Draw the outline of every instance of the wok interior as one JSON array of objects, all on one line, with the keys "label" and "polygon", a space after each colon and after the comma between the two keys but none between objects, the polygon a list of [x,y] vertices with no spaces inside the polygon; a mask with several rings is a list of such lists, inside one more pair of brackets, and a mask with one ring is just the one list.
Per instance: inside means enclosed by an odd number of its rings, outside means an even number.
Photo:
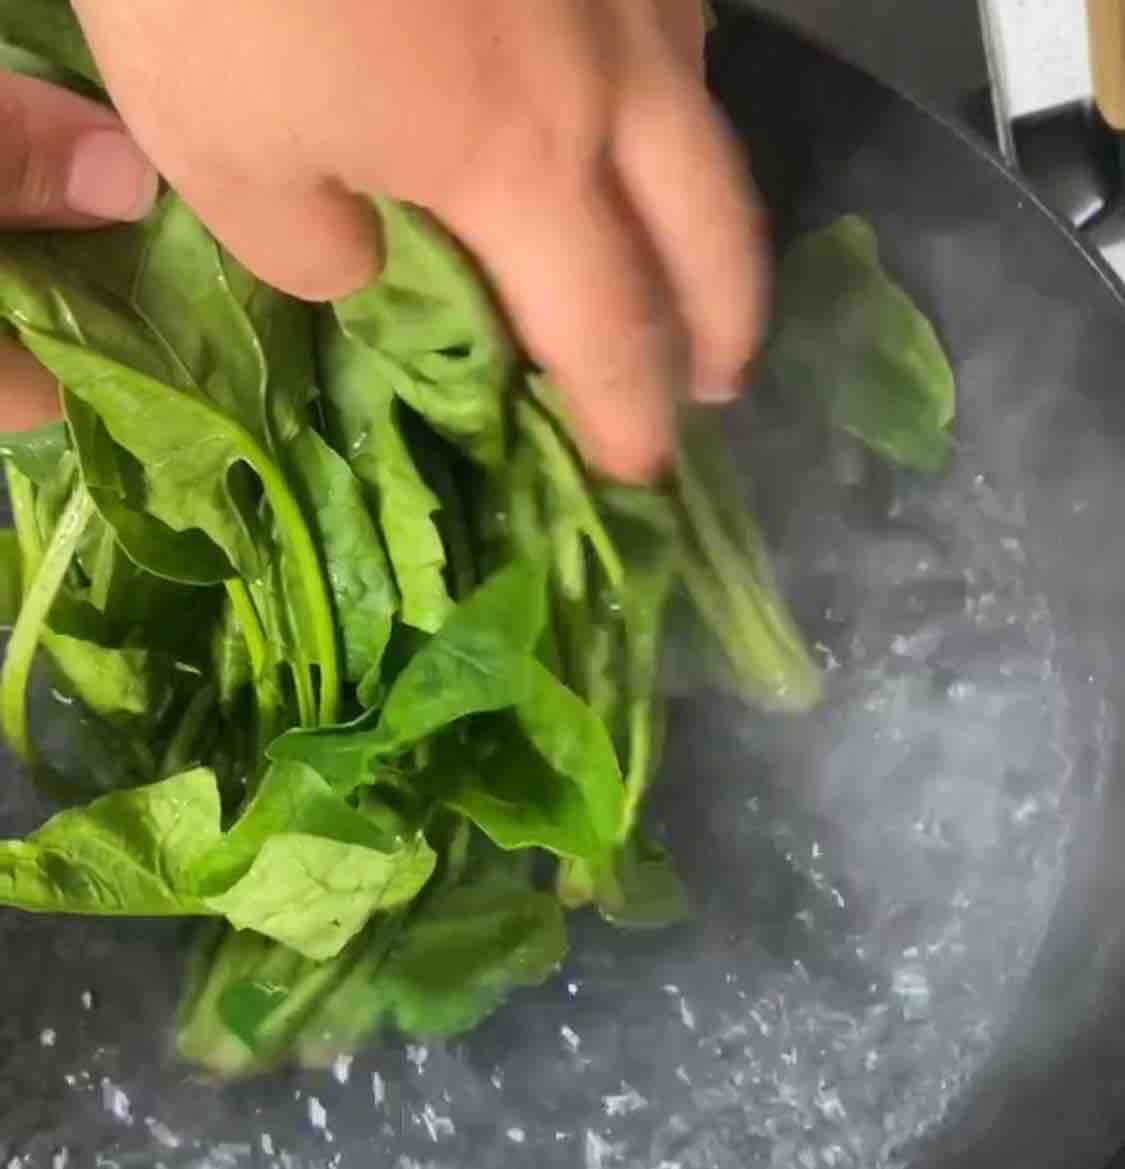
[{"label": "wok interior", "polygon": [[[184,930],[172,924],[55,921],[0,914],[5,1000],[0,1019],[0,1156],[46,1165],[64,1146],[73,1165],[108,1157],[120,1165],[362,1164],[671,1166],[888,1165],[925,1150],[951,1114],[962,1120],[960,1156],[997,1131],[990,1100],[1024,1089],[1005,1061],[1013,1051],[1048,1062],[1060,1043],[1077,1045],[1114,961],[1117,933],[1106,932],[1124,882],[1113,852],[1120,568],[1125,550],[1118,500],[1125,500],[1124,413],[1115,381],[1125,362],[1120,300],[1111,286],[1021,192],[943,126],[782,34],[748,21],[735,26],[716,56],[716,83],[750,140],[782,237],[856,210],[877,226],[888,266],[932,316],[955,361],[959,390],[956,460],[944,480],[893,474],[843,440],[829,440],[772,385],[731,419],[743,466],[779,549],[785,584],[830,676],[826,705],[801,721],[754,715],[707,686],[690,643],[671,653],[667,684],[675,696],[666,771],[654,811],[700,904],[695,925],[668,934],[623,936],[589,920],[576,929],[571,960],[552,987],[518,997],[492,1022],[461,1044],[404,1046],[391,1040],[324,1075],[290,1073],[233,1087],[201,1082],[171,1058],[169,1042]],[[11,766],[0,790],[0,830],[12,835],[43,814]],[[1095,1108],[1085,1140],[1105,1142],[1109,1127]],[[1105,967],[1073,969],[1084,944]],[[984,1068],[983,1091],[965,1091]]]}]

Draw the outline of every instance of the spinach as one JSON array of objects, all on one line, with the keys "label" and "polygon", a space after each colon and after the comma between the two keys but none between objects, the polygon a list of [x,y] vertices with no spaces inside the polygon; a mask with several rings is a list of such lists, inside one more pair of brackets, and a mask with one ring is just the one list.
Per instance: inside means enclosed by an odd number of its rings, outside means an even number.
[{"label": "spinach", "polygon": [[566,954],[565,924],[557,900],[536,890],[503,865],[494,862],[466,876],[466,880],[425,896],[410,913],[379,916],[333,962],[311,963],[254,935],[228,933],[219,940],[202,939],[197,981],[185,996],[176,1033],[180,1055],[228,1076],[253,1074],[291,1058],[307,1067],[324,1067],[393,1022],[403,1033],[444,1038],[471,1030],[516,989],[536,986],[551,976]]},{"label": "spinach", "polygon": [[100,915],[177,916],[204,912],[204,906],[191,892],[191,869],[219,839],[220,802],[213,774],[201,768],[153,785],[101,797],[85,808],[61,812],[24,841],[0,842],[0,903],[36,912],[92,913]]},{"label": "spinach", "polygon": [[505,396],[516,369],[515,348],[497,311],[472,262],[425,210],[384,198],[376,202],[386,256],[384,269],[377,283],[336,304],[336,315],[343,329],[351,337],[382,356],[389,386],[437,430],[486,467],[499,466],[505,455]]},{"label": "spinach", "polygon": [[[689,599],[751,700],[797,712],[818,699],[821,681],[781,592],[717,422],[685,411],[674,473],[647,491],[602,482],[584,466],[556,389],[527,362],[469,256],[424,209],[377,199],[387,264],[369,288],[319,309],[265,286],[222,249],[178,196],[166,194],[146,222],[99,232],[0,238],[0,320],[59,380],[66,423],[0,439],[13,527],[0,536],[0,621],[12,627],[0,682],[0,727],[51,796],[71,803],[24,840],[0,841],[0,904],[34,912],[195,917],[202,923],[177,1015],[181,1056],[227,1075],[252,1074],[289,1061],[315,1067],[392,1027],[411,1035],[454,1036],[478,1024],[512,992],[547,980],[566,953],[565,911],[591,906],[623,929],[676,925],[691,915],[691,899],[667,850],[646,831],[643,808],[662,756],[661,650],[677,603]],[[778,318],[763,361],[772,379],[812,396],[827,419],[893,460],[919,470],[943,464],[954,406],[952,376],[933,330],[881,268],[872,229],[851,216],[795,244],[781,267]],[[66,3],[0,3],[0,45],[19,68],[96,90],[97,78]]]},{"label": "spinach", "polygon": [[777,279],[776,325],[763,358],[764,365],[786,392],[811,395],[822,404],[833,424],[852,434],[895,463],[922,471],[940,471],[949,456],[948,429],[955,411],[954,375],[931,323],[881,267],[875,230],[858,216],[849,215],[798,240],[782,260]]},{"label": "spinach", "polygon": [[326,408],[337,448],[344,453],[354,473],[372,494],[400,596],[403,622],[429,633],[440,627],[452,604],[443,575],[446,557],[438,529],[432,518],[440,503],[421,475],[401,431],[402,408],[394,394],[387,362],[378,352],[349,339],[327,316],[321,324],[321,358]]},{"label": "spinach", "polygon": [[0,0],[0,40],[36,54],[45,60],[100,85],[98,71],[68,0]]},{"label": "spinach", "polygon": [[378,836],[342,802],[332,809],[330,789],[320,784],[316,811],[295,813],[284,791],[293,776],[279,773],[226,836],[220,830],[220,797],[214,772],[200,768],[133,790],[104,796],[85,808],[59,813],[25,841],[0,842],[0,903],[31,911],[144,916],[189,915],[225,916],[233,925],[271,937],[317,961],[333,957],[376,911],[409,901],[423,888],[433,871],[437,859],[422,838],[405,842],[388,851],[372,846]]}]

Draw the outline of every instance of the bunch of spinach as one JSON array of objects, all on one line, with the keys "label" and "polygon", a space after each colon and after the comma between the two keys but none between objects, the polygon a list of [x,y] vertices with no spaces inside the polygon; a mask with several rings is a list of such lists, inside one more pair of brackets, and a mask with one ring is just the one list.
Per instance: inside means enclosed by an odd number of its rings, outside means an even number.
[{"label": "bunch of spinach", "polygon": [[[593,477],[578,455],[556,392],[524,357],[468,257],[423,209],[378,199],[387,266],[372,286],[326,309],[301,304],[261,284],[227,254],[171,192],[145,223],[88,236],[52,234],[0,240],[0,320],[58,378],[65,423],[0,439],[13,526],[0,535],[0,602],[11,631],[0,681],[0,724],[10,746],[66,807],[26,839],[0,842],[0,904],[34,912],[203,917],[177,1027],[181,1054],[225,1074],[247,1074],[292,1058],[315,1066],[390,1025],[410,1034],[450,1035],[473,1027],[515,989],[547,980],[566,954],[565,911],[591,905],[622,926],[653,927],[682,920],[689,902],[665,849],[643,830],[641,811],[661,758],[660,652],[672,599],[685,596],[713,635],[745,697],[780,710],[804,710],[818,700],[821,681],[773,580],[768,555],[712,421],[686,416],[674,471],[660,489],[625,488]],[[822,398],[827,417],[885,455],[924,470],[942,463],[953,409],[953,379],[932,328],[880,268],[871,228],[849,217],[799,242],[781,269],[778,322],[764,360],[787,386]],[[44,26],[0,0],[0,31],[28,56],[45,52]],[[98,83],[79,37],[56,64]],[[56,727],[65,725],[71,753],[48,749]],[[63,20],[65,3],[42,8]]]}]

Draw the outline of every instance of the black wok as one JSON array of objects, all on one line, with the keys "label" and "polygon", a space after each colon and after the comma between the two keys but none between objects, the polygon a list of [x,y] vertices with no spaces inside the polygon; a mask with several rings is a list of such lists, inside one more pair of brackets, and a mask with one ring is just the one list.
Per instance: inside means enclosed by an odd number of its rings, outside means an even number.
[{"label": "black wok", "polygon": [[[0,1166],[58,1166],[609,1167],[727,1169],[912,1166],[1098,1169],[1125,1136],[1125,818],[1118,726],[1125,690],[1125,305],[1119,284],[1021,184],[960,131],[784,31],[743,14],[729,16],[712,42],[713,83],[748,142],[780,239],[853,210],[877,225],[887,264],[933,318],[954,359],[961,393],[954,465],[944,480],[897,476],[825,443],[763,392],[730,421],[802,621],[828,668],[829,700],[802,721],[764,719],[695,686],[674,662],[675,705],[666,777],[655,808],[701,906],[697,925],[671,934],[628,938],[588,921],[576,928],[572,957],[555,986],[518,999],[465,1043],[406,1047],[391,1041],[327,1074],[289,1074],[230,1088],[197,1080],[168,1053],[182,934],[171,925],[61,922],[0,913]],[[11,767],[0,791],[0,833],[22,832],[42,814]]]}]

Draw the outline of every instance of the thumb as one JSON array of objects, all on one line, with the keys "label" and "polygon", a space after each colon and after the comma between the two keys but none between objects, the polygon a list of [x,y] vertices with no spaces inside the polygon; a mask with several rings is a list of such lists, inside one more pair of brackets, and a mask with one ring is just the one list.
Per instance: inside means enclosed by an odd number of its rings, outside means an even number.
[{"label": "thumb", "polygon": [[89,227],[116,220],[138,220],[148,213],[157,194],[158,176],[112,111],[96,103],[37,79],[0,72],[0,228]]}]

